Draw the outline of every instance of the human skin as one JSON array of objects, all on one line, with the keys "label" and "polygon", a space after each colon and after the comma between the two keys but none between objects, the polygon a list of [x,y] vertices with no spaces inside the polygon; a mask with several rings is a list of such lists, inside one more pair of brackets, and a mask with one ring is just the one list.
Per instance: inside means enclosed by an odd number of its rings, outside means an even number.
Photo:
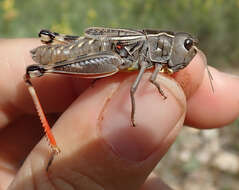
[{"label": "human skin", "polygon": [[32,80],[48,118],[51,124],[57,119],[52,131],[62,152],[56,156],[47,173],[45,169],[50,158],[49,147],[45,139],[40,140],[42,130],[31,99],[23,80],[26,66],[34,63],[29,55],[29,51],[40,44],[38,40],[32,39],[19,39],[5,40],[1,39],[0,44],[0,130],[0,189],[74,189],[129,189],[152,190],[161,189],[165,190],[171,189],[152,173],[153,169],[168,150],[178,134],[184,123],[200,129],[221,127],[234,121],[239,116],[239,77],[220,72],[210,66],[213,77],[214,94],[212,91],[201,55],[197,55],[185,69],[170,77],[159,75],[157,79],[168,98],[164,101],[155,87],[148,81],[151,71],[145,73],[136,93],[136,113],[135,118],[136,128],[130,127],[130,114],[131,108],[130,103],[129,90],[138,72],[128,73],[121,73],[96,81],[92,86],[92,81],[88,80],[57,75],[50,75]]}]

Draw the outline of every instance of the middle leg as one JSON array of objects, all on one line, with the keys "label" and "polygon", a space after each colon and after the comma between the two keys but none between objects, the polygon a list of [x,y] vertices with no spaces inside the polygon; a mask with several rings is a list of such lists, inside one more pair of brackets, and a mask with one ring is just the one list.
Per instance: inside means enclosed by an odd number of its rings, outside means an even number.
[{"label": "middle leg", "polygon": [[160,85],[156,80],[158,74],[162,67],[163,66],[159,64],[155,64],[155,69],[152,75],[151,74],[150,82],[155,85],[159,92],[163,97],[165,100],[167,97],[164,93],[160,86]]},{"label": "middle leg", "polygon": [[146,69],[148,64],[146,63],[148,62],[142,62],[140,69],[139,74],[138,74],[136,79],[131,87],[130,91],[131,103],[131,122],[133,127],[137,126],[135,124],[135,109],[136,105],[135,104],[135,100],[134,95],[136,91],[141,79],[142,79],[143,73],[144,73]]}]

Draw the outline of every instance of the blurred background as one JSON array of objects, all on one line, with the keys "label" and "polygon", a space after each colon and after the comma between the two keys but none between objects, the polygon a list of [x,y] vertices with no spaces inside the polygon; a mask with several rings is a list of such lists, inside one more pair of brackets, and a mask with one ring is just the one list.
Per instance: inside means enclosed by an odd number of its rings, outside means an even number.
[{"label": "blurred background", "polygon": [[[204,51],[207,56],[209,64],[221,70],[239,75],[239,0],[170,0],[166,1],[162,0],[85,0],[70,0],[66,1],[52,0],[17,0],[0,0],[0,38],[16,38],[37,37],[38,33],[41,29],[50,29],[57,32],[77,35],[81,35],[84,29],[91,26],[117,27],[136,28],[153,28],[176,31],[183,31],[191,33],[200,40],[200,48]],[[216,130],[206,130],[202,131],[195,129],[185,127],[175,143],[167,155],[158,166],[155,170],[167,183],[176,189],[193,190],[235,190],[239,189],[239,144],[238,140],[239,134],[239,119],[228,127]]]}]

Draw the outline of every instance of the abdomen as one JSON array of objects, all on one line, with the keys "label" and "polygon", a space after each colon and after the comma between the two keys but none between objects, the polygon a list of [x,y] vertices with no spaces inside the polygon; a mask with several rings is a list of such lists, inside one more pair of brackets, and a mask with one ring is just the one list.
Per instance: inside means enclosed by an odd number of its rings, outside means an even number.
[{"label": "abdomen", "polygon": [[89,38],[82,38],[84,39],[77,40],[72,43],[63,44],[45,45],[40,46],[32,50],[31,49],[32,58],[34,61],[40,64],[52,64],[80,56],[85,55],[97,53],[101,51],[108,51],[112,50],[110,48],[111,46],[109,42],[104,42],[97,40],[96,40]]}]

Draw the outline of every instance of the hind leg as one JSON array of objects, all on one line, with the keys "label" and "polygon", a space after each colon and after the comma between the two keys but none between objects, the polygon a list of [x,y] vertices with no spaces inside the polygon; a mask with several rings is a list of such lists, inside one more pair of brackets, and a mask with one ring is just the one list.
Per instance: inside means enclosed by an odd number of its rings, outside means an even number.
[{"label": "hind leg", "polygon": [[78,36],[73,36],[69,35],[61,34],[54,32],[52,32],[48,30],[43,29],[39,32],[38,36],[40,37],[42,43],[47,44],[64,44],[71,43],[80,39],[82,37]]}]

